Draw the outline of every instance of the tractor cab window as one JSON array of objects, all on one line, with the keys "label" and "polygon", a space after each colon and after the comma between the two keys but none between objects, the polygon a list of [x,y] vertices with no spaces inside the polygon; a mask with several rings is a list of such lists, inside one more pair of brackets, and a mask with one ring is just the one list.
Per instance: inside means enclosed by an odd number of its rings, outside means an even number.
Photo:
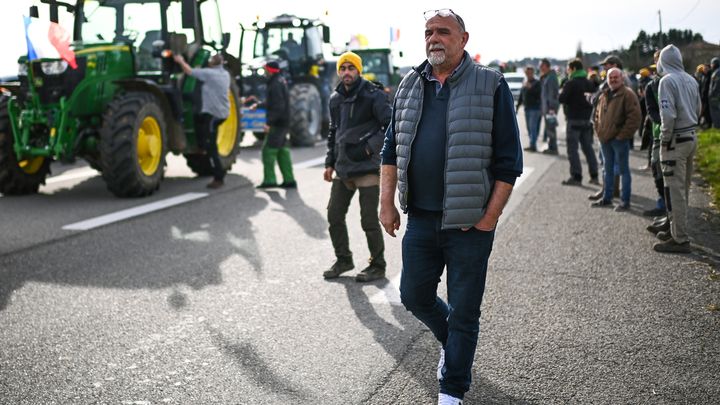
[{"label": "tractor cab window", "polygon": [[222,41],[222,28],[217,2],[209,0],[200,3],[200,13],[202,17],[203,32],[204,40],[206,43],[214,45],[215,48],[220,48]]},{"label": "tractor cab window", "polygon": [[323,42],[320,29],[319,27],[310,27],[306,29],[303,39],[306,43],[307,53],[311,58],[316,59],[322,57],[323,54],[322,45]]},{"label": "tractor cab window", "polygon": [[173,33],[185,34],[188,44],[191,44],[195,42],[195,34],[193,28],[182,28],[182,9],[181,2],[171,2],[168,6],[167,16],[168,32]]},{"label": "tractor cab window", "polygon": [[152,55],[154,42],[162,39],[161,14],[160,3],[151,1],[140,3],[132,3],[120,1],[101,1],[89,0],[84,2],[81,39],[89,43],[96,42],[122,42],[132,45],[135,51],[138,71],[157,71],[161,70],[160,60]]},{"label": "tractor cab window", "polygon": [[83,42],[87,43],[104,42],[110,42],[114,40],[116,36],[116,32],[117,10],[113,7],[101,6],[98,1],[85,1],[83,10],[82,33],[81,37]]},{"label": "tractor cab window", "polygon": [[270,28],[263,32],[258,37],[255,50],[255,56],[263,56],[273,54],[278,56],[283,59],[290,61],[300,61],[306,54],[304,49],[305,43],[303,28],[286,28]]},{"label": "tractor cab window", "polygon": [[162,39],[161,12],[159,3],[153,2],[146,3],[127,3],[124,8],[123,35],[127,35],[133,43],[136,53],[136,61],[138,71],[161,71],[161,60],[153,55],[153,43]]},{"label": "tractor cab window", "polygon": [[383,53],[377,52],[372,53],[365,53],[361,54],[363,62],[363,74],[368,80],[372,80],[380,82],[388,86],[390,80],[389,73],[390,73],[390,69],[387,56]]}]

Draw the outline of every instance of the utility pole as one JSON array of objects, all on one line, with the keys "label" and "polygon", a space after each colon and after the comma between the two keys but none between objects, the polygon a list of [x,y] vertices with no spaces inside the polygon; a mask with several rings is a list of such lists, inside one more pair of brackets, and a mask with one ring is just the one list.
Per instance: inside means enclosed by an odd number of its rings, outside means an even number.
[{"label": "utility pole", "polygon": [[661,10],[658,10],[659,28],[659,49],[662,49],[664,45],[663,44],[663,39],[662,34],[663,36],[662,25]]}]

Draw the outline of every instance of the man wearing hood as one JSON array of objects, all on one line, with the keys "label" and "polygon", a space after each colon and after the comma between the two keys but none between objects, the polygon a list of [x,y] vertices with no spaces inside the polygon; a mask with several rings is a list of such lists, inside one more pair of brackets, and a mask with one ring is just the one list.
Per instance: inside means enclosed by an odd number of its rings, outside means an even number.
[{"label": "man wearing hood", "polygon": [[337,73],[341,81],[329,99],[330,116],[331,120],[327,142],[327,154],[325,163],[324,180],[332,183],[328,212],[329,231],[336,258],[335,262],[323,275],[325,279],[337,278],[341,274],[354,268],[345,218],[353,195],[358,191],[361,214],[361,226],[365,233],[370,253],[369,265],[356,276],[356,281],[363,282],[376,280],[385,277],[386,262],[384,258],[384,239],[378,218],[380,154],[385,130],[390,120],[391,108],[385,92],[380,86],[361,77],[363,65],[360,56],[352,52],[346,52],[340,56],[337,65]]},{"label": "man wearing hood", "polygon": [[690,180],[693,169],[693,157],[696,150],[696,132],[701,109],[701,100],[697,83],[693,77],[684,71],[682,56],[678,48],[673,45],[669,45],[661,51],[657,67],[662,77],[659,84],[659,93],[661,124],[661,143],[660,158],[666,193],[666,201],[671,232],[659,232],[656,236],[664,242],[657,242],[653,247],[657,252],[678,253],[689,253],[690,249],[687,228],[687,212]]}]

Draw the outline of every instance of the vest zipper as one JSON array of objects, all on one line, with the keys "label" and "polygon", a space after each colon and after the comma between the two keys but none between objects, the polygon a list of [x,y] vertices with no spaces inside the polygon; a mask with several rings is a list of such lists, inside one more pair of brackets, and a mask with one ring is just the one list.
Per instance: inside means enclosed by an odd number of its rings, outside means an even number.
[{"label": "vest zipper", "polygon": [[408,171],[410,166],[412,151],[412,146],[416,136],[419,125],[420,120],[422,116],[424,97],[424,92],[425,88],[422,77],[418,76],[418,78],[421,82],[423,86],[420,86],[419,109],[420,114],[417,119],[413,129],[412,136],[409,146],[407,162],[407,167],[405,171],[405,175],[406,189],[404,193],[404,198],[405,206],[404,211],[407,212],[409,188],[409,180]]}]

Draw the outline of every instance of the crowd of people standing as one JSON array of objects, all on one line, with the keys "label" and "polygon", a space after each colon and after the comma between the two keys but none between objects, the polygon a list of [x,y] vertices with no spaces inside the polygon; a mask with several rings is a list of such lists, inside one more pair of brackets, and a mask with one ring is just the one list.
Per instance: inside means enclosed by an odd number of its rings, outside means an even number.
[{"label": "crowd of people standing", "polygon": [[[566,119],[566,146],[570,176],[562,185],[582,186],[583,174],[579,151],[584,153],[590,184],[603,185],[598,192],[589,196],[592,207],[614,207],[616,211],[625,211],[631,208],[632,182],[629,158],[636,134],[641,138],[640,149],[647,150],[647,163],[640,170],[651,169],[657,193],[655,206],[644,211],[644,215],[654,217],[654,221],[647,229],[660,240],[652,246],[657,252],[688,253],[690,249],[687,227],[687,211],[692,161],[697,145],[697,133],[701,128],[720,127],[720,58],[713,58],[709,64],[698,65],[694,77],[685,72],[681,52],[676,46],[670,45],[655,53],[653,63],[635,73],[624,70],[621,58],[610,54],[596,67],[586,70],[582,60],[574,59],[567,64],[564,77],[560,80],[547,59],[540,61],[540,78],[535,78],[533,66],[525,67],[525,80],[516,106],[524,105],[529,145],[523,150],[537,153],[541,120],[544,124],[543,140],[548,146],[541,152],[552,155],[557,154],[557,111],[561,107]],[[599,140],[598,156],[593,147],[595,137]],[[614,206],[612,198],[619,198],[620,202]]]}]

